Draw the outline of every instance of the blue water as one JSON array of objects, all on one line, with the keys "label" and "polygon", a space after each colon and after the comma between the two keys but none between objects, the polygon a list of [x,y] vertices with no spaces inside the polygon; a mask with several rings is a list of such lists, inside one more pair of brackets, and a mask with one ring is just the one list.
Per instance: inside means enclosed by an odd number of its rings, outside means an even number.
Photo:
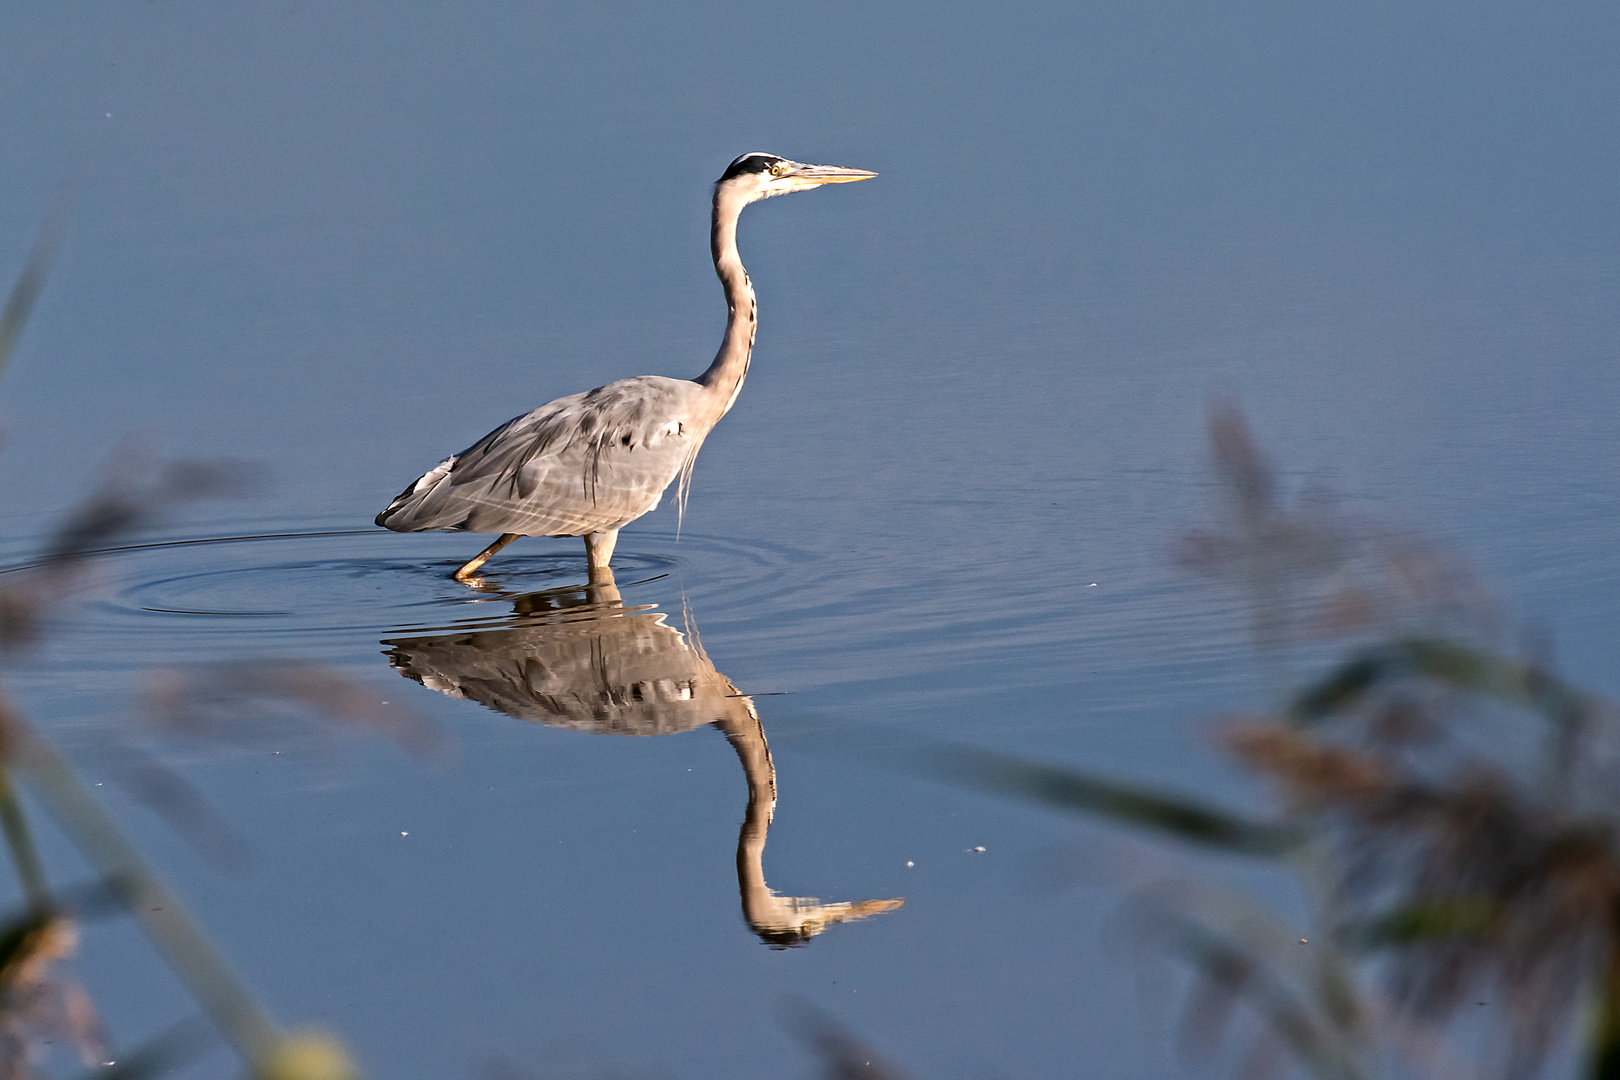
[{"label": "blue water", "polygon": [[[760,338],[747,388],[704,447],[680,538],[669,506],[627,529],[619,547],[624,603],[655,608],[757,705],[781,788],[763,868],[773,890],[834,901],[905,896],[904,908],[827,930],[800,949],[767,950],[740,915],[735,850],[748,796],[737,757],[711,728],[643,739],[562,731],[425,688],[391,670],[383,641],[515,616],[501,594],[471,594],[443,578],[480,538],[380,533],[150,549],[101,557],[39,651],[10,661],[8,688],[81,767],[279,1019],[337,1030],[372,1076],[467,1076],[500,1059],[534,1075],[813,1076],[817,1065],[791,1032],[799,1002],[823,1008],[917,1077],[1167,1075],[1176,999],[1114,921],[1124,889],[1103,856],[1120,834],[815,750],[826,725],[944,737],[1255,805],[1259,793],[1204,741],[1212,714],[1263,703],[1239,598],[1174,566],[1174,536],[1216,513],[1203,421],[1213,395],[1240,400],[1289,489],[1332,490],[1347,513],[1432,536],[1489,585],[1508,635],[1548,641],[1571,677],[1611,694],[1620,482],[1619,16],[1611,4],[1553,4],[806,6],[281,5],[11,6],[0,35],[0,277],[10,281],[53,205],[70,223],[50,281],[0,388],[6,565],[16,564],[140,437],[166,455],[263,462],[269,483],[244,497],[185,508],[147,540],[360,529],[411,478],[517,412],[618,377],[696,374],[711,358],[725,315],[706,249],[708,183],[746,149],[878,171],[877,180],[768,202],[746,211],[739,242],[760,297]],[[452,755],[425,763],[364,734],[327,745],[154,743],[250,844],[246,876],[221,873],[113,784],[102,733],[134,722],[149,669],[188,660],[238,660],[270,670],[289,658],[320,661],[433,722]],[[133,931],[113,922],[90,928],[77,966],[125,1046],[184,1014],[185,998]],[[577,541],[523,540],[491,564],[496,586],[513,595],[584,582]],[[1050,865],[1080,836],[1080,885],[1050,888]],[[76,865],[54,835],[46,843],[64,875]]]}]

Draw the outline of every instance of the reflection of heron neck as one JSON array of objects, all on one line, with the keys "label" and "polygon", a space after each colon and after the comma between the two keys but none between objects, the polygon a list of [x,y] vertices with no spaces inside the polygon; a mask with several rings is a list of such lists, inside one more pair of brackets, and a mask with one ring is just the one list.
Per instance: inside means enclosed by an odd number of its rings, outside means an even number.
[{"label": "reflection of heron neck", "polygon": [[747,779],[748,797],[746,815],[739,837],[737,856],[738,875],[745,915],[751,925],[760,926],[755,914],[763,914],[772,897],[764,878],[762,860],[769,826],[773,817],[776,798],[776,780],[774,766],[760,720],[750,704],[743,716],[729,715],[717,723],[738,756]]},{"label": "reflection of heron neck", "polygon": [[737,868],[743,914],[752,929],[767,943],[780,947],[803,944],[831,924],[859,919],[901,907],[903,899],[856,902],[824,903],[815,898],[779,896],[767,886],[763,869],[763,855],[777,797],[775,766],[759,719],[748,698],[742,698],[747,714],[732,713],[716,722],[739,757],[748,784],[748,804],[737,847]]},{"label": "reflection of heron neck", "polygon": [[716,187],[711,226],[711,248],[716,271],[723,286],[728,307],[728,320],[723,342],[713,362],[696,380],[709,391],[715,406],[715,420],[728,411],[739,393],[748,370],[756,332],[757,308],[754,290],[740,259],[736,241],[737,221],[746,202],[738,192]]}]

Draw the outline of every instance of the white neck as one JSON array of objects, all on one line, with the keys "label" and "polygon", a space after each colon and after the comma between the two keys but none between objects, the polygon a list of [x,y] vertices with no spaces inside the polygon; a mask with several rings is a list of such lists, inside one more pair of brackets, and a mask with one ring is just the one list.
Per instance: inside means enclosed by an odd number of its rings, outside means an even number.
[{"label": "white neck", "polygon": [[732,407],[749,369],[757,322],[757,307],[754,290],[740,259],[736,241],[737,221],[748,199],[740,192],[717,186],[714,198],[711,225],[711,250],[717,275],[722,283],[728,307],[728,320],[723,341],[714,361],[695,381],[708,390],[717,407],[716,420]]}]

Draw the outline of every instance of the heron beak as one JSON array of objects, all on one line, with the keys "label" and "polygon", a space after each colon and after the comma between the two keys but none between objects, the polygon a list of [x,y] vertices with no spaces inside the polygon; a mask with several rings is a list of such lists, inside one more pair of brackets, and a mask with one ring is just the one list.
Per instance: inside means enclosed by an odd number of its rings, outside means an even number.
[{"label": "heron beak", "polygon": [[876,176],[874,172],[828,165],[798,164],[786,178],[806,186],[814,186],[832,183],[847,183],[867,179]]}]

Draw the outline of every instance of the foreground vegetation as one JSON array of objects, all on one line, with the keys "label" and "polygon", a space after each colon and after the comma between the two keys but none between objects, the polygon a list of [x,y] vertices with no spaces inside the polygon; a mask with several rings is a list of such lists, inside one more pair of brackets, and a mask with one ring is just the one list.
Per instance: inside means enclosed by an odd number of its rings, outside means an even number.
[{"label": "foreground vegetation", "polygon": [[1191,974],[1183,1016],[1186,1045],[1209,1063],[1224,1040],[1233,1074],[1252,1079],[1300,1069],[1323,1080],[1370,1080],[1375,1077],[1528,1077],[1573,1046],[1582,1076],[1620,1080],[1620,708],[1559,678],[1541,659],[1504,646],[1484,594],[1438,549],[1319,506],[1288,507],[1237,409],[1223,405],[1211,415],[1212,454],[1222,496],[1222,522],[1182,537],[1177,555],[1188,568],[1241,589],[1249,602],[1254,643],[1280,704],[1217,724],[1217,744],[1266,784],[1276,811],[1260,819],[1117,780],[953,745],[925,744],[887,753],[889,763],[978,788],[1127,825],[1157,837],[1280,866],[1296,878],[1310,922],[1294,926],[1260,899],[1192,875],[1143,885],[1131,906],[1133,924],[1185,961]]}]

